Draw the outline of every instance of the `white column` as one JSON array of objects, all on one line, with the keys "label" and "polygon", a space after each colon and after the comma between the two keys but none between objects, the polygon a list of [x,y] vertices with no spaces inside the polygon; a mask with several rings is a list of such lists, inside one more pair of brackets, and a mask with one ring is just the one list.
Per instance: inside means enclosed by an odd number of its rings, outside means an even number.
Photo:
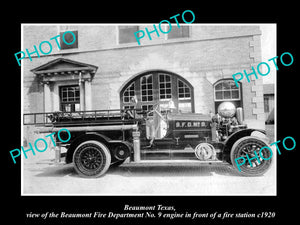
[{"label": "white column", "polygon": [[85,84],[85,81],[80,82],[79,80],[80,94],[80,111],[84,111],[85,109],[85,92],[84,88]]},{"label": "white column", "polygon": [[51,97],[50,84],[49,82],[45,82],[44,85],[44,112],[52,112],[52,101]]},{"label": "white column", "polygon": [[60,110],[60,106],[59,91],[59,87],[57,83],[58,82],[54,83],[52,95],[53,108],[51,109],[54,111],[58,111]]},{"label": "white column", "polygon": [[85,83],[85,88],[84,86],[85,92],[85,110],[92,110],[92,100],[91,85],[91,80],[89,79],[90,80],[86,80]]}]

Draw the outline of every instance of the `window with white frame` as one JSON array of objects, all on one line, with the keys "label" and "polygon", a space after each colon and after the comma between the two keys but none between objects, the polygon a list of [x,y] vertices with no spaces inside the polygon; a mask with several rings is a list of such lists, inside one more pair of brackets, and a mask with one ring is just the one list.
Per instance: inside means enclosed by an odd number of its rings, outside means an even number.
[{"label": "window with white frame", "polygon": [[60,110],[64,112],[69,112],[80,111],[80,92],[79,85],[70,85],[68,86],[61,86],[60,89]]},{"label": "window with white frame", "polygon": [[141,98],[142,102],[149,102],[153,101],[153,75],[151,74],[147,75],[146,75],[142,77],[141,78]]},{"label": "window with white frame", "polygon": [[135,84],[133,81],[126,89],[123,93],[123,102],[126,103],[131,103],[132,101],[132,99],[135,95]]},{"label": "window with white frame", "polygon": [[233,80],[221,80],[215,84],[215,99],[216,101],[233,100],[240,100],[240,89],[238,88]]},{"label": "window with white frame", "polygon": [[184,82],[182,80],[178,79],[178,98],[181,99],[191,99],[191,90],[189,86]]},{"label": "window with white frame", "polygon": [[223,79],[218,81],[214,84],[214,96],[215,106],[216,112],[218,107],[222,102],[227,101],[231,102],[237,107],[242,107],[241,87],[242,85],[240,82],[238,88],[235,83],[232,79]]},{"label": "window with white frame", "polygon": [[[194,112],[194,103],[193,88],[191,84],[187,82],[184,78],[176,74],[164,71],[151,71],[137,76],[128,82],[120,92],[121,108],[128,108],[133,106],[138,109],[142,109],[148,111],[152,109],[153,105],[159,104],[161,110],[165,109],[169,104],[172,100],[176,109],[174,109],[183,113]],[[130,99],[132,99],[132,95],[134,95],[137,102],[130,102]]]},{"label": "window with white frame", "polygon": [[170,100],[172,97],[172,93],[171,76],[166,74],[159,74],[159,96],[160,100]]}]

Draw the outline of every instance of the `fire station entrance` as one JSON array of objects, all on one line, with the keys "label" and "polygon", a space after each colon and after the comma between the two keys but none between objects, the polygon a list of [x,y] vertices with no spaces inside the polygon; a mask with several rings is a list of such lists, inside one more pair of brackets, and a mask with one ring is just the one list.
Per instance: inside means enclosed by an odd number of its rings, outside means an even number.
[{"label": "fire station entrance", "polygon": [[137,75],[126,83],[120,93],[121,109],[141,109],[149,112],[148,119],[146,125],[146,135],[148,140],[161,139],[166,136],[167,128],[167,113],[190,113],[194,112],[194,99],[193,86],[184,78],[176,74],[167,71],[163,71],[150,71]]},{"label": "fire station entrance", "polygon": [[166,108],[169,108],[170,101],[174,103],[173,107],[175,112],[188,113],[194,113],[194,89],[192,85],[185,79],[179,75],[168,71],[156,70],[154,71],[149,71],[135,76],[130,80],[126,83],[120,92],[120,101],[122,109],[135,108],[142,109],[147,111],[153,108],[153,106],[158,105],[160,106],[160,110],[162,111]]}]

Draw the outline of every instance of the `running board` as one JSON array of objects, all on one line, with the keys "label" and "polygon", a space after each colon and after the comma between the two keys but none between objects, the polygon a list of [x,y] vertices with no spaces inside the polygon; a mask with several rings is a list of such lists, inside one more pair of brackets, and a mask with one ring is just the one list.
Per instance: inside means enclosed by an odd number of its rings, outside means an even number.
[{"label": "running board", "polygon": [[[155,150],[149,149],[142,149],[141,152],[143,154],[147,154],[164,153],[195,153],[195,150],[191,149],[163,149],[158,150],[154,149]],[[219,149],[215,149],[216,153],[221,153],[221,150]]]},{"label": "running board", "polygon": [[183,160],[185,159],[177,160],[173,159],[175,160],[140,160],[139,162],[135,162],[133,161],[129,162],[129,164],[134,164],[138,165],[143,164],[148,164],[146,165],[153,164],[169,165],[171,164],[175,165],[182,164],[186,165],[201,164],[216,164],[214,163],[221,164],[227,164],[229,163],[219,160],[209,160],[205,161],[189,159]]},{"label": "running board", "polygon": [[[191,161],[199,162],[200,161],[195,154],[195,151],[191,149],[175,149],[177,150],[170,149],[150,150],[146,150],[142,149],[140,153],[140,160],[137,161],[141,161],[168,161],[175,161],[179,162],[182,160],[186,162]],[[213,160],[211,157],[207,162],[214,162],[219,159]],[[218,154],[221,151],[217,151]]]}]

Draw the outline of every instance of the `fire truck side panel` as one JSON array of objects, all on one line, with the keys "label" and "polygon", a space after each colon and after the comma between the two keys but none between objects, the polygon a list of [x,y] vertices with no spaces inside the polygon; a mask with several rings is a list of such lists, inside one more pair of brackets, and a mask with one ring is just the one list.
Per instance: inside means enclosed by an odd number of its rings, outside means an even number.
[{"label": "fire truck side panel", "polygon": [[126,149],[126,155],[129,155],[132,150],[131,142],[125,141],[127,139],[128,141],[131,132],[129,131],[111,131],[105,132],[101,131],[97,132],[96,131],[94,132],[73,132],[71,133],[74,138],[70,141],[70,145],[67,152],[66,159],[66,163],[71,163],[72,161],[73,155],[76,148],[78,146],[83,142],[90,140],[95,140],[100,142],[106,146],[109,150],[111,154],[112,158],[112,162],[119,160],[114,156],[118,155],[117,153],[117,149],[118,147],[122,147]]}]

